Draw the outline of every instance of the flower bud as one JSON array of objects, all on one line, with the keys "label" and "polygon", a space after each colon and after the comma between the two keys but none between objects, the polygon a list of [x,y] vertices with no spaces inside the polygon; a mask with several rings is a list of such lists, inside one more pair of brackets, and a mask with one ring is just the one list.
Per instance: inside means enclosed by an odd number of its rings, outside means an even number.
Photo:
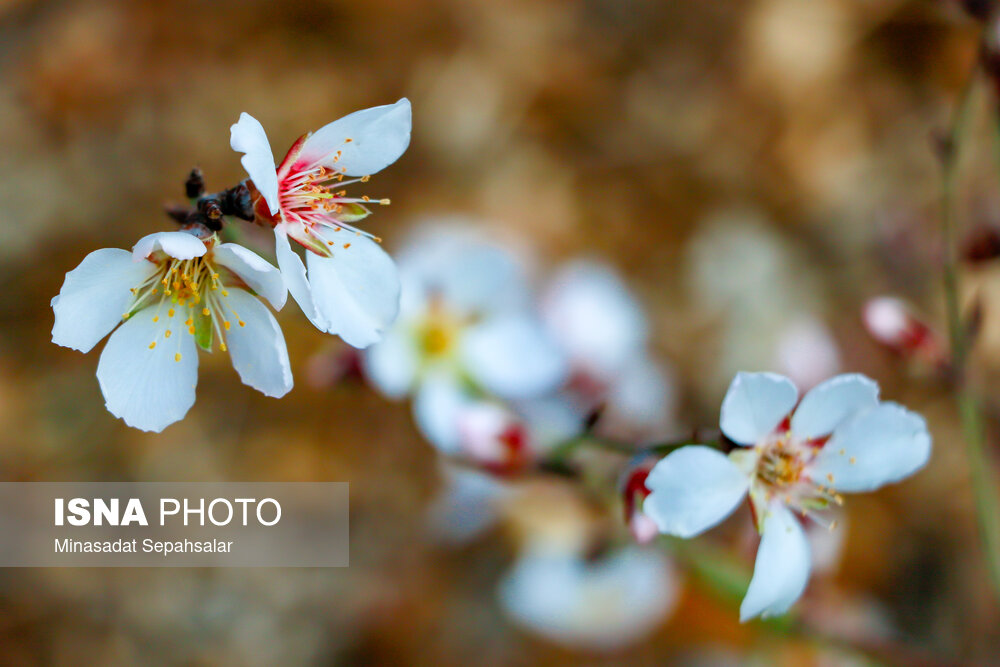
[{"label": "flower bud", "polygon": [[631,533],[636,541],[641,544],[645,544],[653,540],[659,533],[659,529],[653,520],[642,511],[643,502],[650,492],[646,485],[646,480],[657,460],[654,456],[642,456],[636,458],[623,473],[620,480],[619,488],[623,498],[624,519]]},{"label": "flower bud", "polygon": [[906,303],[896,297],[882,296],[869,300],[865,305],[863,311],[864,325],[871,336],[879,343],[906,358],[916,359],[935,366],[946,366],[947,356],[942,342],[930,327],[914,315]]}]

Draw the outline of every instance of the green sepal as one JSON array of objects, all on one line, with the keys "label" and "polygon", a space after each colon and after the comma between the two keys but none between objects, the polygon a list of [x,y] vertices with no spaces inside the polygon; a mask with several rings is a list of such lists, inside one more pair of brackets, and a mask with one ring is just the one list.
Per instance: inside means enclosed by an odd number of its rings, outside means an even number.
[{"label": "green sepal", "polygon": [[194,316],[195,340],[198,346],[207,352],[211,352],[213,343],[214,332],[211,315],[206,316],[200,311]]},{"label": "green sepal", "polygon": [[362,220],[371,214],[371,211],[361,204],[355,203],[341,203],[338,210],[335,215],[337,220],[346,223],[353,223]]}]

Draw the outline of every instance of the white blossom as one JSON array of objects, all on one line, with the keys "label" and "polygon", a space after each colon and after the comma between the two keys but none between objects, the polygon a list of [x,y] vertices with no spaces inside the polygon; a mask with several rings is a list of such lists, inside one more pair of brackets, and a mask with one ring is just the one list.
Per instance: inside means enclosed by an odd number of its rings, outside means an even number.
[{"label": "white blossom", "polygon": [[148,431],[159,431],[184,417],[195,400],[199,347],[210,352],[214,346],[228,353],[243,382],[269,396],[279,397],[291,390],[293,382],[284,337],[274,317],[255,295],[260,295],[280,310],[288,293],[277,269],[255,254],[238,245],[218,242],[215,236],[204,239],[185,231],[154,233],[138,241],[131,252],[119,249],[103,249],[92,252],[66,278],[59,294],[51,300],[56,320],[51,334],[54,343],[86,353],[114,329],[99,359],[97,377],[109,411],[131,426]]},{"label": "white blossom", "polygon": [[748,494],[761,538],[751,583],[740,609],[741,620],[783,613],[804,593],[811,566],[810,547],[800,520],[804,517],[822,524],[821,511],[842,503],[841,493],[870,491],[909,476],[925,465],[931,453],[931,439],[923,418],[894,403],[879,401],[877,383],[859,374],[841,375],[819,384],[799,402],[797,388],[787,377],[769,373],[739,373],[732,382],[721,408],[721,431],[739,447],[728,456],[715,449],[697,444],[677,449],[656,464],[645,481],[650,493],[642,507],[663,533],[692,538],[725,519]]},{"label": "white blossom", "polygon": [[[257,220],[274,228],[278,264],[290,292],[311,322],[322,331],[341,336],[348,344],[362,349],[376,342],[398,314],[399,280],[393,261],[379,246],[376,238],[353,225],[370,214],[368,204],[388,204],[390,200],[348,196],[342,187],[369,180],[370,176],[396,161],[408,147],[411,127],[410,102],[404,98],[393,104],[357,111],[298,139],[277,168],[265,131],[258,121],[245,112],[231,129],[231,147],[244,155],[241,160],[259,196],[254,203]],[[307,249],[305,263],[290,247],[289,238]]]}]

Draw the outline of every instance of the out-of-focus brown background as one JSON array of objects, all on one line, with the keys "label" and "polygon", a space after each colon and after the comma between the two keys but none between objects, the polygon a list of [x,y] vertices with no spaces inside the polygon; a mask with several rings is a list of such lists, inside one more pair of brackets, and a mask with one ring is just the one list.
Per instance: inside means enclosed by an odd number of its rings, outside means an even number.
[{"label": "out-of-focus brown background", "polygon": [[[802,317],[829,328],[843,368],[878,378],[885,396],[925,413],[936,440],[930,466],[907,483],[849,501],[846,548],[837,574],[812,584],[830,590],[821,625],[836,629],[878,618],[890,636],[941,655],[988,661],[998,648],[997,620],[979,555],[960,440],[947,388],[884,353],[864,334],[859,313],[866,298],[888,292],[904,295],[938,324],[937,164],[930,146],[975,58],[977,25],[947,0],[736,0],[721,2],[494,0],[326,2],[8,2],[0,5],[0,465],[5,480],[334,480],[352,483],[351,568],[340,570],[33,570],[0,572],[0,661],[4,664],[573,664],[582,657],[515,629],[498,608],[494,587],[514,555],[504,531],[462,547],[446,548],[429,540],[422,516],[441,482],[435,452],[416,434],[406,405],[387,402],[358,381],[313,387],[311,361],[334,347],[290,305],[280,315],[298,384],[284,400],[267,399],[240,384],[226,357],[202,355],[197,403],[185,420],[157,435],[131,430],[106,412],[94,375],[98,353],[82,354],[50,344],[51,300],[67,272],[94,248],[130,246],[142,235],[170,227],[161,204],[181,200],[183,178],[197,164],[214,190],[245,178],[229,142],[229,125],[247,110],[266,126],[277,158],[297,136],[356,109],[410,97],[414,116],[412,146],[400,161],[371,180],[369,193],[394,200],[366,222],[391,251],[415,219],[445,213],[462,213],[529,242],[543,267],[577,255],[598,256],[621,269],[651,314],[654,349],[674,366],[683,424],[713,426],[726,384],[736,370],[776,368],[783,333]],[[618,654],[586,656],[589,663],[696,664],[822,664],[809,639],[738,624],[735,609],[688,584],[677,611],[650,639]],[[963,225],[1000,216],[990,97],[984,93],[962,187]],[[989,277],[979,270],[986,320],[979,366],[986,391],[999,368]]]}]

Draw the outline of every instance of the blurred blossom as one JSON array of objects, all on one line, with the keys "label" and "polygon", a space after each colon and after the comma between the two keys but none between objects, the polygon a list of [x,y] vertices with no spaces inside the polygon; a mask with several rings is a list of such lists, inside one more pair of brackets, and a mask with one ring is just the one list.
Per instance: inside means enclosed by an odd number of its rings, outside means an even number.
[{"label": "blurred blossom", "polygon": [[641,641],[654,631],[672,612],[677,602],[679,586],[674,568],[666,556],[655,550],[636,547],[626,547],[591,561],[574,552],[531,546],[517,561],[500,585],[500,601],[507,614],[522,627],[552,641],[573,648],[610,651]]},{"label": "blurred blossom", "polygon": [[500,402],[539,398],[560,387],[566,375],[566,362],[562,354],[530,309],[531,298],[520,262],[512,252],[461,229],[436,229],[420,233],[398,254],[402,288],[400,317],[381,342],[366,351],[363,365],[367,376],[383,394],[395,398],[413,393],[415,420],[427,439],[447,453],[458,454],[464,443],[480,454],[504,444],[510,452],[527,438],[520,417]]},{"label": "blurred blossom", "polygon": [[910,476],[925,465],[930,455],[931,441],[924,418],[894,403],[879,402],[877,384],[862,375],[840,375],[817,386],[799,401],[796,386],[786,377],[768,373],[740,373],[733,381],[721,407],[721,432],[739,446],[728,457],[716,449],[703,446],[686,446],[672,452],[654,467],[645,483],[651,492],[643,507],[664,533],[685,537],[696,536],[726,518],[748,494],[761,540],[751,583],[740,609],[740,620],[785,613],[801,595],[808,581],[811,565],[810,547],[796,513],[824,525],[817,513],[843,502],[839,492],[867,492]]},{"label": "blurred blossom", "polygon": [[86,352],[117,327],[101,354],[97,376],[108,410],[132,427],[156,432],[183,418],[195,401],[199,348],[211,352],[214,342],[229,355],[243,382],[271,397],[281,397],[291,390],[293,382],[285,340],[274,317],[252,292],[265,296],[277,310],[284,305],[288,292],[277,269],[255,254],[233,243],[218,244],[215,234],[205,239],[186,231],[154,233],[139,240],[131,253],[116,248],[92,251],[77,268],[68,273],[59,294],[51,300],[56,319],[51,335],[54,343]]},{"label": "blurred blossom", "polygon": [[650,358],[648,347],[649,325],[641,306],[618,275],[606,266],[590,261],[576,261],[563,266],[551,279],[540,299],[541,316],[551,334],[565,352],[570,364],[570,377],[567,395],[585,414],[600,408],[601,418],[597,430],[605,434],[631,439],[649,439],[665,435],[672,424],[673,398],[672,378],[662,365]]},{"label": "blurred blossom", "polygon": [[768,226],[766,218],[755,210],[729,209],[714,213],[699,229],[688,246],[686,271],[691,297],[708,321],[704,324],[718,335],[717,345],[708,347],[712,353],[699,368],[698,381],[710,384],[702,389],[711,393],[724,390],[735,372],[743,368],[778,368],[788,371],[787,366],[803,353],[803,348],[822,352],[794,373],[807,389],[824,372],[836,372],[835,361],[838,356],[832,340],[817,314],[823,311],[822,295],[815,267],[806,262],[794,245]]},{"label": "blurred blossom", "polygon": [[914,311],[901,299],[887,295],[870,299],[863,308],[863,321],[868,332],[876,341],[903,357],[938,367],[946,365],[948,355],[943,342],[928,325],[915,315]]},{"label": "blurred blossom", "polygon": [[448,543],[464,543],[474,538],[490,528],[498,518],[498,506],[512,492],[505,482],[491,474],[477,470],[445,463],[442,467],[443,484],[438,494],[431,503],[428,512],[429,529],[434,537]]},{"label": "blurred blossom", "polygon": [[[374,237],[352,225],[371,214],[365,203],[389,204],[389,199],[374,200],[366,196],[350,198],[339,187],[368,181],[370,176],[396,161],[406,149],[410,141],[411,113],[409,101],[404,98],[397,103],[358,111],[297,139],[276,170],[272,151],[262,125],[246,112],[231,129],[231,147],[245,155],[240,159],[255,187],[255,210],[258,223],[274,228],[278,263],[290,292],[311,322],[322,331],[341,336],[351,346],[364,348],[379,340],[383,331],[392,323],[398,312],[399,284],[396,267]],[[289,237],[307,250],[305,264],[291,248]]]},{"label": "blurred blossom", "polygon": [[781,335],[777,349],[777,367],[796,384],[798,388],[805,391],[836,374],[840,369],[840,353],[832,334],[824,324],[811,317],[803,317],[791,322]]}]

